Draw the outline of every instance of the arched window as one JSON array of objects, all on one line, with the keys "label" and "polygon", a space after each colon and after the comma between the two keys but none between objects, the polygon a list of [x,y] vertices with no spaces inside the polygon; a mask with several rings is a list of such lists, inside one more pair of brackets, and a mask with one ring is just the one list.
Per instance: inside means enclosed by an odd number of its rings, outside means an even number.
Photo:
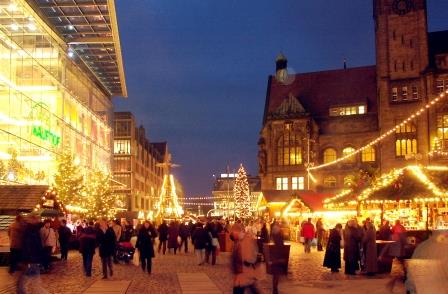
[{"label": "arched window", "polygon": [[374,147],[370,146],[369,146],[362,150],[361,158],[362,162],[374,162],[375,160],[375,151]]},{"label": "arched window", "polygon": [[350,188],[353,184],[354,186],[355,181],[355,177],[352,175],[349,175],[345,176],[343,180],[344,182],[344,187],[346,188]]},{"label": "arched window", "polygon": [[[347,147],[343,149],[343,154],[344,158],[345,156],[350,154],[354,152],[356,150],[352,147]],[[354,155],[350,157],[343,161],[346,163],[353,163],[357,160],[356,159],[355,155]]]},{"label": "arched window", "polygon": [[333,176],[329,176],[325,177],[323,181],[324,185],[324,187],[328,188],[332,188],[336,187],[336,178]]},{"label": "arched window", "polygon": [[285,131],[284,136],[280,137],[277,143],[277,161],[278,165],[282,166],[293,165],[298,165],[302,164],[302,152],[299,135],[289,131]]},{"label": "arched window", "polygon": [[335,149],[331,148],[328,148],[324,150],[323,155],[323,162],[325,163],[329,163],[335,161],[337,158],[337,153]]}]

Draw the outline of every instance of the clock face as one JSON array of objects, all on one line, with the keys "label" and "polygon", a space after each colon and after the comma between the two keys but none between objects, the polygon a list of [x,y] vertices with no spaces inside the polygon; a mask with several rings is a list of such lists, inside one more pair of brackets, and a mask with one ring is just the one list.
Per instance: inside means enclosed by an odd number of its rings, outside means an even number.
[{"label": "clock face", "polygon": [[412,0],[394,0],[393,5],[393,11],[399,15],[404,15],[410,11],[414,6],[414,4]]}]

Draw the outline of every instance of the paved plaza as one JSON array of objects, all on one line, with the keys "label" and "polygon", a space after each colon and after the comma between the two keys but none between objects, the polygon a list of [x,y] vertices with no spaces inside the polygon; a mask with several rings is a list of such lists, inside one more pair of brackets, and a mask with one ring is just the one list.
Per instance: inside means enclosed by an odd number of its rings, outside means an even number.
[{"label": "paved plaza", "polygon": [[[0,274],[0,293],[17,293],[16,284],[27,293],[136,293],[140,294],[149,293],[232,293],[232,275],[230,271],[230,253],[221,253],[218,258],[218,264],[214,266],[209,265],[197,266],[194,254],[189,253],[158,255],[153,261],[153,273],[149,275],[133,264],[122,264],[114,265],[114,276],[108,280],[101,280],[102,275],[98,254],[94,259],[94,265],[93,276],[89,278],[83,275],[80,254],[72,250],[69,254],[69,260],[65,262],[59,261],[54,263],[54,270],[50,273],[37,276],[25,276],[17,273],[10,277],[6,272],[7,268],[2,268]],[[386,288],[386,284],[394,277],[398,275],[398,267],[394,267],[392,275],[381,275],[370,278],[364,276],[348,277],[342,273],[331,274],[328,269],[322,268],[323,252],[314,251],[310,254],[303,254],[303,245],[293,244],[291,248],[290,264],[288,276],[281,280],[280,293],[361,293],[365,292],[374,293],[404,293],[404,288],[401,282],[397,283],[392,292]],[[264,263],[258,286],[262,293],[271,293],[270,276],[264,273]],[[18,283],[12,283],[13,278]]]}]

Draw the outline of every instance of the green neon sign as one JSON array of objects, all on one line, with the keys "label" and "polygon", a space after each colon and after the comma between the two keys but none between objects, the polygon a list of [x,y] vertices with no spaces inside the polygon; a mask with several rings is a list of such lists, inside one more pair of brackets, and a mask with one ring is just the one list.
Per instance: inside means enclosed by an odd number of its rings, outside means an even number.
[{"label": "green neon sign", "polygon": [[52,144],[52,145],[56,147],[60,144],[61,138],[60,136],[45,128],[41,126],[33,126],[32,130],[32,134],[37,137]]}]

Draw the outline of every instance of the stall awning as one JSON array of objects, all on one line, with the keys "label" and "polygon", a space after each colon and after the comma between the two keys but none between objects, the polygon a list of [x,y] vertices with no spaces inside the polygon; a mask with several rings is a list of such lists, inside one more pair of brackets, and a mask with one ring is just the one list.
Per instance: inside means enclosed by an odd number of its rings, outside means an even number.
[{"label": "stall awning", "polygon": [[40,201],[42,197],[48,189],[50,187],[43,185],[0,185],[0,211],[32,211]]}]

